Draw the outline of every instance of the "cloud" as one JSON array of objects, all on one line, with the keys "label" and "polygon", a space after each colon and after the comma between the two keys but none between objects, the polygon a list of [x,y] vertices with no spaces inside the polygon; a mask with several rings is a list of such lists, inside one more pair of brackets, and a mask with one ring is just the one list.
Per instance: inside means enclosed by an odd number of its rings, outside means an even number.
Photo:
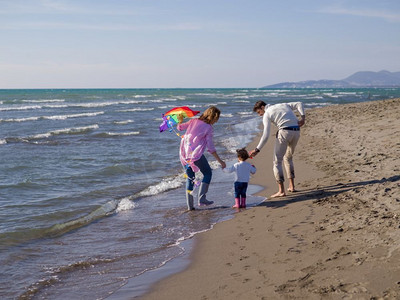
[{"label": "cloud", "polygon": [[385,21],[395,23],[400,22],[400,13],[394,13],[386,11],[369,10],[361,9],[351,9],[340,7],[328,7],[318,10],[319,13],[331,14],[342,15],[347,15],[363,17],[374,18],[379,18],[385,20]]}]

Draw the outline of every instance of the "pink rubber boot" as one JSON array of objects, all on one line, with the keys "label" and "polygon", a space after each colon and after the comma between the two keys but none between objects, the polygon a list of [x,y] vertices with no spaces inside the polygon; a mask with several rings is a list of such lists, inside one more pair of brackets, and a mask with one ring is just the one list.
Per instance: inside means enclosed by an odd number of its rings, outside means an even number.
[{"label": "pink rubber boot", "polygon": [[240,203],[238,202],[240,202],[239,198],[235,198],[235,205],[231,207],[234,208],[239,208],[240,207]]},{"label": "pink rubber boot", "polygon": [[240,201],[240,208],[246,208],[246,198],[241,198]]}]

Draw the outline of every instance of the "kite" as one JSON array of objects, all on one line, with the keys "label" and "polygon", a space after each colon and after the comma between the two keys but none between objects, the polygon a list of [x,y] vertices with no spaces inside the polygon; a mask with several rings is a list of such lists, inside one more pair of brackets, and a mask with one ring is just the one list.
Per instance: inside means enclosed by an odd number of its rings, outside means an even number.
[{"label": "kite", "polygon": [[173,130],[173,126],[177,124],[178,122],[178,115],[182,115],[185,118],[189,118],[194,116],[198,114],[200,111],[194,111],[190,109],[190,108],[186,106],[181,106],[183,107],[177,107],[172,109],[165,113],[162,117],[163,121],[161,125],[159,127],[160,132],[166,131],[167,130],[171,131]]}]

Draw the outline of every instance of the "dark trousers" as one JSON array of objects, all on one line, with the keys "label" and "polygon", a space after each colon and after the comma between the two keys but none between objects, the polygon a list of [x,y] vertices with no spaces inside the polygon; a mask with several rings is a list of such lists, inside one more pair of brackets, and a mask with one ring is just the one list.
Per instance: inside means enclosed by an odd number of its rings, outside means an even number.
[{"label": "dark trousers", "polygon": [[235,198],[246,198],[246,193],[248,185],[248,183],[246,182],[234,182],[235,194]]}]

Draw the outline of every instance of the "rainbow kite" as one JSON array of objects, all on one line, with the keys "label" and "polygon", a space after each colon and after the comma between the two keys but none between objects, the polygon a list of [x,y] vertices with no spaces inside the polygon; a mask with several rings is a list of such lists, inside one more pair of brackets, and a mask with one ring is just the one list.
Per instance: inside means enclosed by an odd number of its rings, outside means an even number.
[{"label": "rainbow kite", "polygon": [[167,130],[172,131],[174,124],[175,126],[178,122],[178,115],[182,115],[185,118],[189,118],[194,116],[198,114],[200,111],[194,111],[190,109],[190,108],[186,106],[181,106],[183,107],[177,107],[172,109],[165,113],[162,117],[163,121],[161,125],[159,127],[160,132],[166,131]]}]

